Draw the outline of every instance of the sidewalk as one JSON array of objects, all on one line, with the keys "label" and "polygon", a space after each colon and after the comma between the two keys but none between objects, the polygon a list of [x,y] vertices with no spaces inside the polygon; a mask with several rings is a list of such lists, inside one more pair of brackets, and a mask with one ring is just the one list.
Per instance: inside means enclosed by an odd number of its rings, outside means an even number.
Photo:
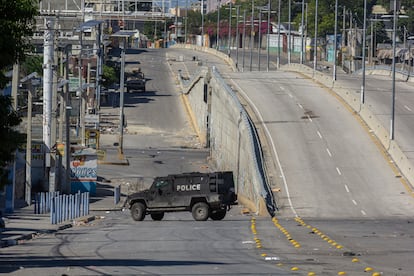
[{"label": "sidewalk", "polygon": [[[6,214],[3,218],[7,227],[0,230],[0,248],[17,245],[45,234],[51,234],[69,228],[85,224],[100,218],[101,212],[110,211],[121,210],[126,197],[121,194],[121,199],[119,203],[115,205],[114,194],[115,183],[107,182],[97,182],[96,196],[90,196],[90,211],[89,215],[55,225],[51,224],[49,214],[34,214],[34,207],[33,205],[20,208],[16,208],[12,214]],[[111,149],[106,151],[105,162],[115,166],[127,164],[127,160],[122,157],[120,158],[116,149]],[[103,139],[112,139],[112,137],[103,137]]]}]

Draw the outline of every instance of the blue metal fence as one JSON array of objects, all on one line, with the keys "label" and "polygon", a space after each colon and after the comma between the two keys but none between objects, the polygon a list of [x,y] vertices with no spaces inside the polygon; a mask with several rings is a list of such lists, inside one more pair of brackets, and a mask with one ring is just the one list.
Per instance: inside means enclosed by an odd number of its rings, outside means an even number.
[{"label": "blue metal fence", "polygon": [[50,212],[51,200],[54,197],[59,196],[59,192],[40,192],[42,193],[37,193],[35,194],[34,213],[37,214],[45,214]]},{"label": "blue metal fence", "polygon": [[89,192],[80,193],[80,190],[77,194],[64,195],[60,195],[59,192],[50,192],[40,193],[36,194],[35,199],[34,210],[36,214],[41,214],[50,213],[50,220],[51,224],[57,224],[69,220],[84,216],[89,214]]}]

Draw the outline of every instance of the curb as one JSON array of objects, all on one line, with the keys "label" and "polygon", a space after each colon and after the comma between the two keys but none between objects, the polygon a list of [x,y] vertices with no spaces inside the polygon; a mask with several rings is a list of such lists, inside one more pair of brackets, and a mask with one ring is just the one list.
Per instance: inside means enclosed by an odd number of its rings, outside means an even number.
[{"label": "curb", "polygon": [[84,217],[77,220],[75,220],[71,223],[64,224],[59,226],[55,229],[47,230],[39,230],[32,233],[26,234],[17,235],[13,238],[6,239],[2,240],[0,240],[0,248],[9,247],[21,244],[25,242],[26,241],[31,240],[43,235],[56,233],[63,230],[77,226],[84,225],[90,222],[95,220],[97,218],[94,216],[90,216],[88,217]]}]

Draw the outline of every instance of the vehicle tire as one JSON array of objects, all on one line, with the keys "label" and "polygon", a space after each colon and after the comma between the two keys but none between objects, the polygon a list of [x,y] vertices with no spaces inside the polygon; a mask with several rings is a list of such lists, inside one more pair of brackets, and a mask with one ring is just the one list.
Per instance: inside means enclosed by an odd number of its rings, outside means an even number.
[{"label": "vehicle tire", "polygon": [[226,209],[220,209],[216,210],[213,210],[210,214],[210,218],[213,220],[220,220],[224,219],[224,218],[226,214]]},{"label": "vehicle tire", "polygon": [[152,213],[150,214],[152,219],[155,221],[160,221],[162,220],[164,216],[164,212],[158,212],[156,213]]},{"label": "vehicle tire", "polygon": [[195,204],[194,205],[192,208],[192,212],[193,218],[197,221],[205,221],[208,219],[209,215],[209,207],[207,203],[203,202],[199,202]]},{"label": "vehicle tire", "polygon": [[133,204],[130,210],[132,218],[136,221],[140,221],[144,220],[146,213],[146,207],[141,202],[137,202]]}]

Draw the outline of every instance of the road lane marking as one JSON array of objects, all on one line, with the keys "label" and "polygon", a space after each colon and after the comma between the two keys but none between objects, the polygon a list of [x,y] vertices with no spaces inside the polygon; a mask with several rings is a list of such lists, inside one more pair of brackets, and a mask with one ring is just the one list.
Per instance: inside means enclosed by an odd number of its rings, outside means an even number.
[{"label": "road lane marking", "polygon": [[296,104],[302,109],[304,109],[302,105],[300,103]]},{"label": "road lane marking", "polygon": [[317,133],[320,139],[322,139],[322,136],[320,132],[318,130]]},{"label": "road lane marking", "polygon": [[332,157],[332,155],[329,149],[327,147],[326,150],[329,156]]},{"label": "road lane marking", "polygon": [[404,105],[404,108],[408,110],[408,111],[412,111],[412,109],[406,105]]},{"label": "road lane marking", "polygon": [[358,205],[356,201],[353,199],[352,200],[353,204],[357,206]]},{"label": "road lane marking", "polygon": [[308,115],[307,116],[308,120],[311,122],[312,122],[312,118]]},{"label": "road lane marking", "polygon": [[337,172],[339,175],[342,175],[340,170],[337,166],[336,168]]},{"label": "road lane marking", "polygon": [[346,190],[348,194],[350,191],[347,185],[345,183],[344,187],[345,185],[345,190]]},{"label": "road lane marking", "polygon": [[366,216],[367,215],[365,211],[363,210],[361,210],[362,215]]},{"label": "road lane marking", "polygon": [[[269,139],[271,144],[272,150],[276,159],[277,164],[280,170],[281,177],[283,181],[289,206],[291,210],[296,217],[298,217],[298,215],[293,205],[290,194],[285,174],[282,166],[280,160],[276,147],[272,138],[270,134],[270,132],[266,124],[263,124],[264,129],[268,138]],[[243,95],[245,99],[249,102],[250,106],[254,109],[261,122],[264,122],[262,115],[259,111],[255,104],[252,101],[241,87],[232,79],[229,80],[238,88],[238,89]]]}]

